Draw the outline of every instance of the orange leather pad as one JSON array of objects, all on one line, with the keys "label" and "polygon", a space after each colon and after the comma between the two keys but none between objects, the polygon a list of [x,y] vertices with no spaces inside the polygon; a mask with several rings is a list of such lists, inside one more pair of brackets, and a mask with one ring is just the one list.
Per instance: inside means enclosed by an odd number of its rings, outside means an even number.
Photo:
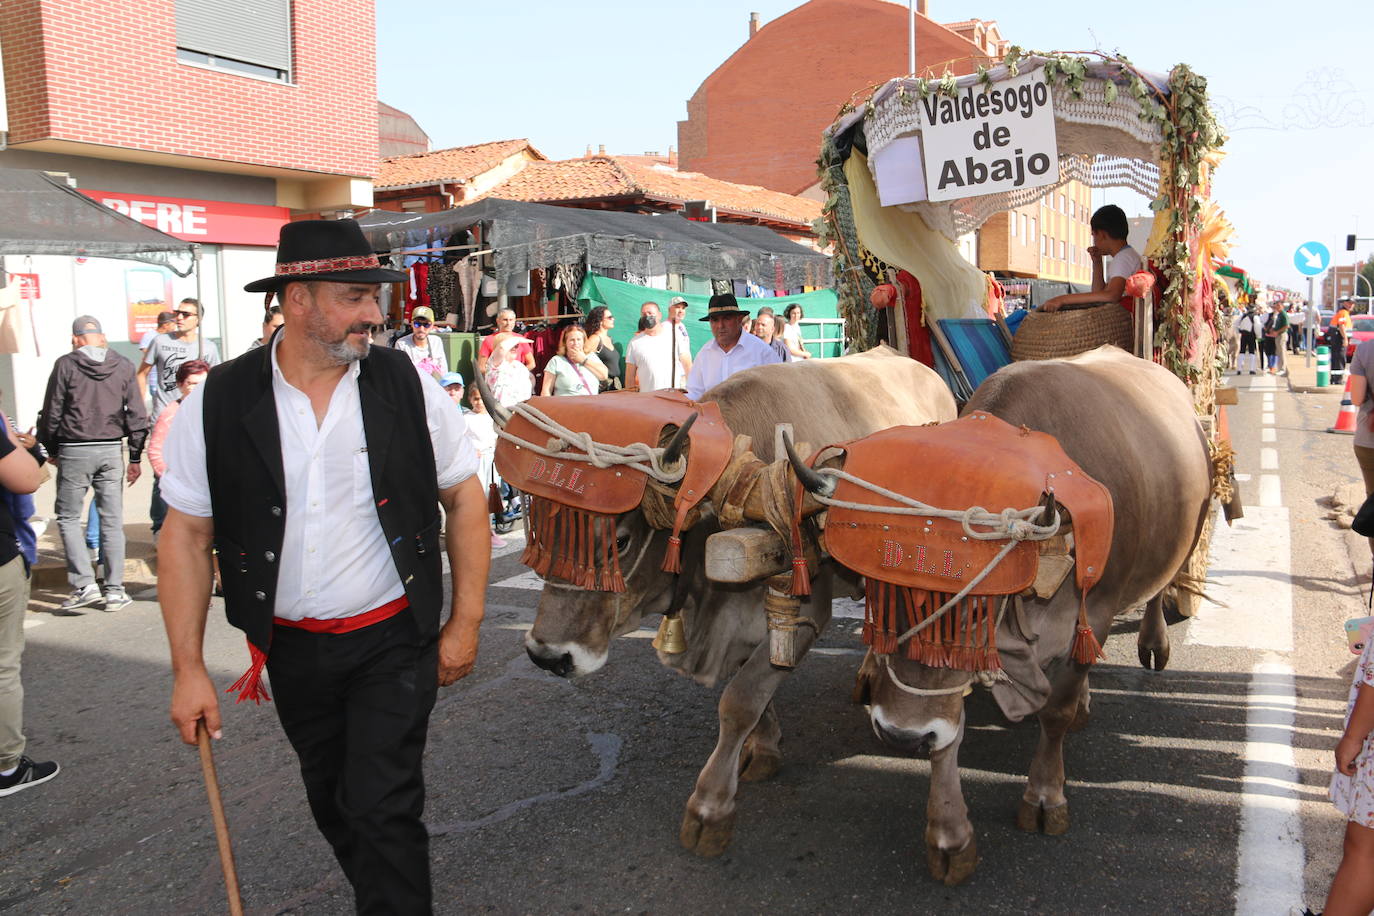
[{"label": "orange leather pad", "polygon": [[[959,510],[978,505],[991,512],[1034,507],[1048,491],[1072,514],[1079,587],[1100,580],[1110,548],[1114,521],[1111,494],[1067,456],[1053,436],[1010,425],[986,413],[978,412],[940,426],[894,427],[842,445],[846,473],[939,509]],[[960,520],[830,507],[825,528],[826,549],[844,566],[876,580],[943,593],[956,593],[988,565],[1007,542],[966,537]],[[1037,542],[1026,541],[1017,546],[974,590],[977,595],[1016,594],[1033,584],[1038,562]],[[834,499],[882,507],[898,504],[842,479],[837,484]]]},{"label": "orange leather pad", "polygon": [[[590,433],[596,442],[623,447],[636,442],[657,446],[665,427],[683,425],[694,412],[702,414],[689,433],[686,476],[679,485],[675,504],[691,506],[703,499],[729,462],[733,438],[715,403],[697,404],[678,391],[620,392],[578,397],[535,397],[527,403],[571,431]],[[637,508],[643,499],[647,475],[626,465],[597,468],[586,459],[550,459],[501,437],[496,447],[495,464],[502,477],[516,489],[590,512],[615,515]],[[548,446],[551,437],[520,414],[514,414],[504,431],[541,446]],[[579,451],[575,443],[566,443],[559,451]]]}]

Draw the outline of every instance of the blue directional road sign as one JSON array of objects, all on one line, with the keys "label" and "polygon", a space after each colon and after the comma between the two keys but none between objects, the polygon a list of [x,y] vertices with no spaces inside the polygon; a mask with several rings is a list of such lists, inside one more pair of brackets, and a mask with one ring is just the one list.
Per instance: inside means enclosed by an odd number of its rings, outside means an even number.
[{"label": "blue directional road sign", "polygon": [[1314,276],[1320,274],[1326,270],[1330,263],[1330,250],[1320,242],[1310,241],[1299,246],[1294,255],[1294,264],[1299,272],[1307,276]]}]

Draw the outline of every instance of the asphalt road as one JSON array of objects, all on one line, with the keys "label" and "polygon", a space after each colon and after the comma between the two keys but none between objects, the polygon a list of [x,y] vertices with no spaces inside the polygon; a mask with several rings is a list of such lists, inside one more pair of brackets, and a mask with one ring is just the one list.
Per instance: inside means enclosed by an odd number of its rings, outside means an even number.
[{"label": "asphalt road", "polygon": [[[855,619],[838,620],[778,694],[785,767],[771,782],[742,787],[734,845],[719,859],[705,861],[679,848],[676,837],[684,803],[715,739],[717,695],[659,667],[644,632],[618,642],[606,669],[578,682],[563,681],[530,665],[520,644],[539,594],[522,584],[518,542],[495,559],[479,664],[472,677],[442,693],[431,723],[427,768],[434,885],[439,913],[939,912],[944,913],[1286,913],[1302,894],[1318,908],[1339,856],[1340,820],[1324,797],[1352,665],[1340,624],[1361,611],[1356,572],[1369,581],[1368,547],[1327,519],[1326,497],[1358,477],[1348,437],[1325,434],[1337,414],[1337,396],[1244,387],[1231,419],[1253,524],[1232,541],[1218,589],[1233,602],[1171,625],[1173,652],[1168,671],[1147,673],[1136,661],[1134,615],[1123,616],[1093,676],[1093,719],[1066,743],[1072,830],[1058,838],[1020,833],[1012,822],[1037,734],[1036,724],[1008,725],[982,690],[972,695],[960,764],[982,862],[967,885],[948,889],[927,876],[922,838],[928,764],[884,749],[849,696],[861,648]],[[224,898],[197,754],[176,740],[165,716],[170,680],[157,604],[145,598],[119,613],[54,617],[51,594],[34,596],[24,666],[30,752],[64,766],[54,782],[0,801],[0,912],[181,914],[224,911]],[[308,814],[291,752],[269,706],[229,705],[217,756],[248,911],[313,914],[349,912],[352,896]],[[247,665],[245,644],[216,611],[207,640],[212,675],[226,687]],[[1296,695],[1290,705],[1260,692],[1262,664],[1291,667]],[[1281,478],[1279,505],[1258,504],[1264,475]],[[1246,574],[1266,587],[1246,591]]]}]

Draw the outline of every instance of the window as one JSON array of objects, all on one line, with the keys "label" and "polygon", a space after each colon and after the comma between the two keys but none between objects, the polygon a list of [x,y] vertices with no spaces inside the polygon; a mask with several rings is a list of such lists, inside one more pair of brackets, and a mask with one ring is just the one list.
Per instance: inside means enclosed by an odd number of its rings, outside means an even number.
[{"label": "window", "polygon": [[1009,221],[1010,225],[1009,232],[1011,237],[1016,237],[1018,233],[1018,219],[1017,214],[1013,212],[1009,216]]},{"label": "window", "polygon": [[407,212],[417,212],[421,213],[425,212],[426,206],[426,201],[422,199],[411,199],[409,200],[402,200],[401,205],[402,211]]},{"label": "window", "polygon": [[1037,221],[1035,217],[1031,217],[1029,228],[1028,243],[1034,244],[1037,227]]},{"label": "window", "polygon": [[1047,236],[1042,236],[1042,255],[1046,257],[1051,256],[1051,239]]},{"label": "window", "polygon": [[1058,244],[1059,255],[1058,256],[1060,260],[1066,260],[1066,243],[1061,239]]},{"label": "window", "polygon": [[177,56],[180,61],[283,82],[290,80],[291,62],[291,0],[236,0],[232,3],[221,0],[176,0],[176,28]]},{"label": "window", "polygon": [[1033,220],[1029,219],[1026,214],[1020,214],[1021,230],[1023,244],[1028,244],[1032,241],[1027,233]]}]

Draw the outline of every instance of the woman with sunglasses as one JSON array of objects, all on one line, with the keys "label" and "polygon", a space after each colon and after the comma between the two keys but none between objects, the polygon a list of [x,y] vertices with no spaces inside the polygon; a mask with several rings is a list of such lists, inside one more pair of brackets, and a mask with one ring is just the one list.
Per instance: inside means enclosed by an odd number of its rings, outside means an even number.
[{"label": "woman with sunglasses", "polygon": [[410,321],[412,333],[398,339],[395,344],[395,348],[407,354],[418,371],[422,374],[431,376],[437,380],[449,371],[446,354],[441,339],[430,335],[434,324],[434,315],[431,309],[424,306],[414,308]]}]

